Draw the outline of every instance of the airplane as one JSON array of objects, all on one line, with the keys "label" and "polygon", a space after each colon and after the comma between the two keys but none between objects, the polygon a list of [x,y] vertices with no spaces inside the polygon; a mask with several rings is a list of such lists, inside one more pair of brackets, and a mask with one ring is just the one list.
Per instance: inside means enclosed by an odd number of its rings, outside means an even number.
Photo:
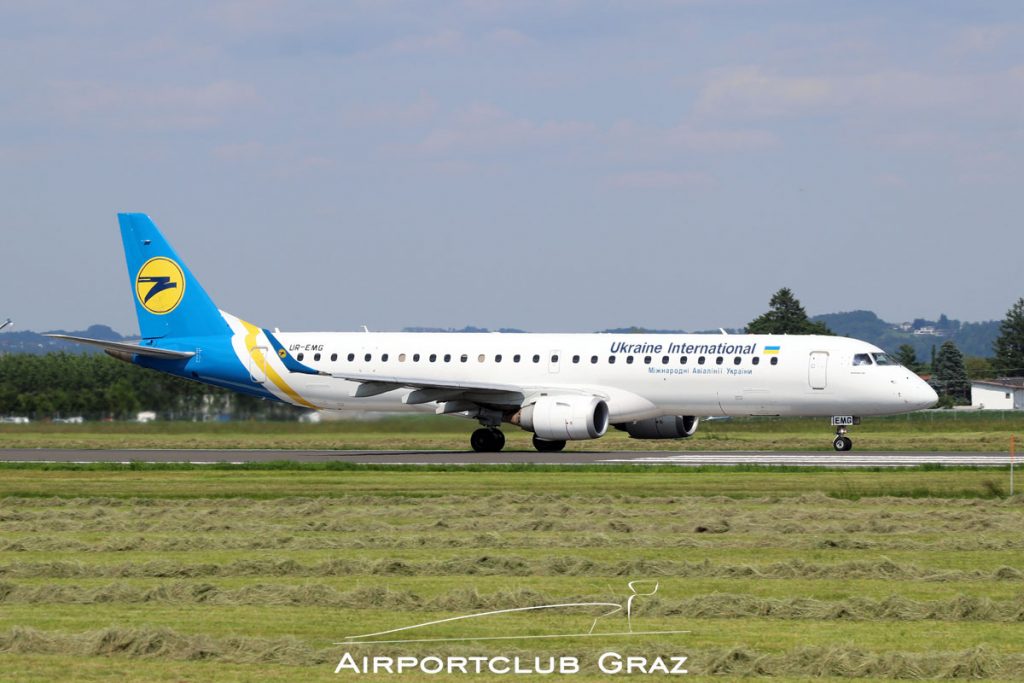
[{"label": "airplane", "polygon": [[762,416],[832,417],[835,451],[849,451],[853,446],[847,430],[865,416],[901,414],[933,406],[938,396],[928,384],[876,346],[852,338],[804,335],[443,333],[294,332],[265,329],[219,309],[147,214],[122,212],[118,217],[141,336],[139,343],[115,342],[56,334],[50,336],[99,347],[117,359],[176,376],[310,409],[346,411],[423,412],[456,415],[479,422],[469,441],[474,452],[500,452],[506,441],[500,427],[506,423],[533,433],[533,446],[540,452],[560,452],[568,441],[598,439],[612,426],[638,439],[683,439],[696,433],[701,417]]}]

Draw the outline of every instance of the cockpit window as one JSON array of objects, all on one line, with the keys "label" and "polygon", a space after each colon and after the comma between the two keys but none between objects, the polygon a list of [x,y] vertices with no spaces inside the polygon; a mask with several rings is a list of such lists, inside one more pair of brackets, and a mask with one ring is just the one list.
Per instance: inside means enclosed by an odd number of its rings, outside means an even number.
[{"label": "cockpit window", "polygon": [[871,355],[867,353],[862,353],[860,354],[854,354],[852,363],[854,366],[872,365]]},{"label": "cockpit window", "polygon": [[888,355],[884,353],[874,353],[873,356],[876,364],[881,365],[898,365],[900,364]]}]

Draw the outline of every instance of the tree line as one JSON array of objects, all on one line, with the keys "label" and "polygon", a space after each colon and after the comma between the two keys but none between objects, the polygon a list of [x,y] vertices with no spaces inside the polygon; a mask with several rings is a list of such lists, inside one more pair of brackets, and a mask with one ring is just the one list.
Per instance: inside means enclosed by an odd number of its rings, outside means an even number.
[{"label": "tree line", "polygon": [[30,417],[35,420],[64,417],[81,416],[89,420],[112,419],[134,419],[140,411],[155,411],[161,419],[209,419],[228,414],[241,419],[296,419],[298,412],[293,407],[240,394],[160,373],[116,360],[104,354],[58,352],[44,355],[12,354],[0,356],[0,416],[13,415]]}]

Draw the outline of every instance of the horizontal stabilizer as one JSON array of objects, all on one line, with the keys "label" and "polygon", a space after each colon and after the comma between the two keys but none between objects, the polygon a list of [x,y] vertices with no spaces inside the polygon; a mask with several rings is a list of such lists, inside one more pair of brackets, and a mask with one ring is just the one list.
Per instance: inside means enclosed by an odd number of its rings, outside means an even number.
[{"label": "horizontal stabilizer", "polygon": [[163,359],[189,359],[196,355],[195,352],[177,351],[129,343],[100,340],[61,334],[46,334],[45,336],[98,347],[112,353],[131,354]]}]

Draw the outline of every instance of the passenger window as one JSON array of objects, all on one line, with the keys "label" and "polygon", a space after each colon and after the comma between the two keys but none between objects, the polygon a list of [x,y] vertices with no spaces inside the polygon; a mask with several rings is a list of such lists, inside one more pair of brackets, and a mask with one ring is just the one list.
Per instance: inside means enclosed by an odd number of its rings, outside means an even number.
[{"label": "passenger window", "polygon": [[302,361],[304,359],[304,355],[301,351],[300,353],[298,353],[296,357],[298,361]]},{"label": "passenger window", "polygon": [[698,359],[698,364],[701,365],[705,364],[705,358],[704,356],[700,356]]},{"label": "passenger window", "polygon": [[478,362],[481,363],[485,362],[485,355],[483,354],[479,354],[478,357]]},{"label": "passenger window", "polygon": [[870,355],[866,353],[861,353],[859,354],[855,354],[853,357],[852,365],[855,366],[871,365],[872,361]]},{"label": "passenger window", "polygon": [[414,354],[412,358],[413,362],[419,362],[420,360],[420,354],[416,353],[417,354]]},{"label": "passenger window", "polygon": [[401,353],[398,358],[399,362],[405,362],[406,360],[406,355],[405,353]]},{"label": "passenger window", "polygon": [[778,364],[778,357],[774,356],[771,359],[770,364],[774,366]]},{"label": "passenger window", "polygon": [[466,354],[462,354],[460,358],[460,361],[464,363],[468,361],[468,355]]},{"label": "passenger window", "polygon": [[614,364],[615,362],[616,358],[613,354],[612,356],[609,356],[609,361],[608,359],[609,364]]},{"label": "passenger window", "polygon": [[445,354],[443,358],[444,362],[447,363],[451,361],[451,354]]},{"label": "passenger window", "polygon": [[716,358],[716,365],[722,365],[724,360],[723,357],[720,356]]},{"label": "passenger window", "polygon": [[383,362],[387,362],[389,358],[389,354],[386,353],[382,355],[381,360]]},{"label": "passenger window", "polygon": [[538,354],[535,354],[532,358],[533,363],[539,363],[540,357]]},{"label": "passenger window", "polygon": [[353,362],[355,358],[355,354],[353,353],[349,353],[347,357],[347,359],[349,362]]},{"label": "passenger window", "polygon": [[338,357],[338,354],[336,353],[332,353],[331,357],[331,361],[337,361]]},{"label": "passenger window", "polygon": [[437,358],[437,354],[430,354],[429,359],[429,360],[431,363],[436,362]]},{"label": "passenger window", "polygon": [[314,354],[314,361],[318,361],[321,359],[321,355],[319,352]]},{"label": "passenger window", "polygon": [[502,354],[496,354],[494,358],[494,362],[498,363],[502,362]]},{"label": "passenger window", "polygon": [[742,360],[740,356],[736,356],[734,359],[734,365],[740,365]]},{"label": "passenger window", "polygon": [[669,364],[670,360],[670,357],[668,356],[663,356],[662,360],[662,364],[665,365]]},{"label": "passenger window", "polygon": [[364,359],[367,363],[368,362],[371,360],[372,356],[372,354],[366,353],[368,354],[365,354]]},{"label": "passenger window", "polygon": [[634,359],[632,355],[628,355],[626,358],[626,363],[628,364],[632,364]]},{"label": "passenger window", "polygon": [[652,360],[651,356],[645,356],[644,359],[644,363],[648,365],[650,365]]},{"label": "passenger window", "polygon": [[521,355],[519,354],[515,354],[513,357],[513,362],[515,363],[519,363],[521,359]]},{"label": "passenger window", "polygon": [[687,356],[681,356],[680,360],[680,364],[682,365],[686,365],[688,360]]},{"label": "passenger window", "polygon": [[551,358],[550,362],[553,363],[558,363],[559,361],[559,356],[557,355],[552,355]]},{"label": "passenger window", "polygon": [[597,364],[598,360],[598,355],[597,357],[596,355],[591,357],[590,362],[593,364]]},{"label": "passenger window", "polygon": [[572,357],[572,361],[574,364],[578,364],[580,361],[580,357],[579,355],[575,355]]},{"label": "passenger window", "polygon": [[754,357],[753,357],[751,362],[752,362],[753,365],[758,365],[759,363],[760,358],[756,356]]}]

